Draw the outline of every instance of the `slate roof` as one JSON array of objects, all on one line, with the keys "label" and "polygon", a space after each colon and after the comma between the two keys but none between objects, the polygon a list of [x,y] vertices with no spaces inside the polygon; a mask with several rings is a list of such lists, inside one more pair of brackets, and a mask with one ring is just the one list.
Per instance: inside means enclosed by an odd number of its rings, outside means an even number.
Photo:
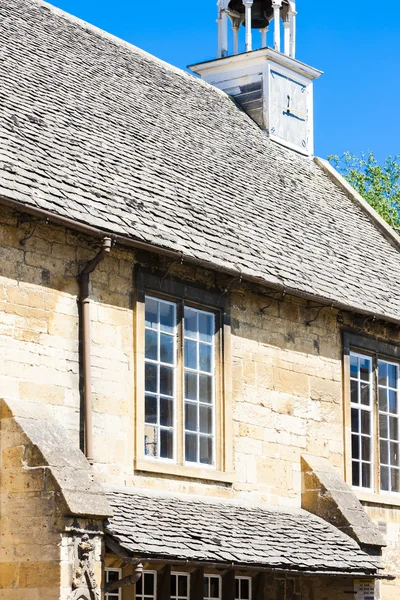
[{"label": "slate roof", "polygon": [[39,0],[1,0],[0,9],[0,195],[109,232],[183,253],[187,258],[203,261],[217,268],[226,268],[271,285],[285,286],[287,291],[311,295],[393,320],[400,321],[399,254],[363,210],[353,202],[311,161],[270,141],[258,127],[229,97],[201,81],[156,59],[138,49],[50,7]]},{"label": "slate roof", "polygon": [[217,501],[180,495],[158,495],[142,491],[134,492],[108,490],[107,495],[114,514],[106,527],[106,531],[120,547],[134,556],[234,564],[259,566],[291,570],[369,574],[377,571],[379,558],[370,556],[363,552],[355,541],[321,519],[303,510],[276,509],[257,506],[245,506],[232,501]]}]

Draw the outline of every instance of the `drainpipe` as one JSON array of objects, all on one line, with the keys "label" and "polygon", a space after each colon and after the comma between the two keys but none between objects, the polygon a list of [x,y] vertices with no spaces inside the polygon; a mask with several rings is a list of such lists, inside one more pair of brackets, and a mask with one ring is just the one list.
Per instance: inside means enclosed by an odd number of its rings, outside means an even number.
[{"label": "drainpipe", "polygon": [[143,566],[140,562],[139,564],[135,566],[133,574],[117,581],[111,582],[107,585],[105,589],[106,593],[112,592],[120,589],[124,587],[131,586],[137,583],[141,577],[143,573]]},{"label": "drainpipe", "polygon": [[90,466],[94,463],[93,454],[92,417],[92,391],[91,368],[91,331],[90,308],[90,295],[89,291],[90,275],[110,251],[112,244],[111,238],[105,237],[102,241],[102,247],[93,259],[89,261],[78,276],[80,292],[81,314],[82,348],[83,378],[84,414],[85,454]]}]

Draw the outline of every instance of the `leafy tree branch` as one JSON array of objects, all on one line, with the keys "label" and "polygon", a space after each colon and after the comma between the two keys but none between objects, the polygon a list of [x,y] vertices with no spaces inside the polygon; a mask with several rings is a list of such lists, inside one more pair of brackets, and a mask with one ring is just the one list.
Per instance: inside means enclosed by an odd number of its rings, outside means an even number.
[{"label": "leafy tree branch", "polygon": [[364,153],[358,157],[346,151],[343,156],[329,156],[328,158],[331,163],[393,229],[400,233],[400,156],[388,156],[383,164],[379,164],[372,152]]}]

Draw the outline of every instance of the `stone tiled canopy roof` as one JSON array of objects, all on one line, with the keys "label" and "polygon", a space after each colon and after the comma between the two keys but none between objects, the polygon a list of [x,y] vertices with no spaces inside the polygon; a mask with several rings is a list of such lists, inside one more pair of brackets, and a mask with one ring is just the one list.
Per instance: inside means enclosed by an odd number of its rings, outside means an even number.
[{"label": "stone tiled canopy roof", "polygon": [[271,142],[251,119],[225,94],[137,49],[36,0],[8,0],[0,3],[0,197],[98,228],[103,231],[183,253],[185,257],[292,291],[393,320],[400,321],[399,253],[360,206],[349,199],[314,162]]},{"label": "stone tiled canopy roof", "polygon": [[107,525],[106,531],[122,550],[140,558],[182,559],[192,561],[254,566],[299,571],[371,574],[377,572],[377,557],[371,557],[361,550],[355,541],[321,519],[303,510],[296,510],[243,506],[233,502],[167,495],[163,496],[140,492],[109,491],[107,495],[113,509],[114,515]]}]

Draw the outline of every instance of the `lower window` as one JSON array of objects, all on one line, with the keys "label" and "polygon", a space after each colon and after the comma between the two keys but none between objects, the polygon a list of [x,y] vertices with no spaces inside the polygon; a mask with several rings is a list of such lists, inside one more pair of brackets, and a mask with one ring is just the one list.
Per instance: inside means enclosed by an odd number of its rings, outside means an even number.
[{"label": "lower window", "polygon": [[352,350],[350,354],[351,431],[352,483],[355,487],[373,491],[400,493],[400,412],[399,408],[400,376],[399,362],[387,358],[378,354],[372,355]]},{"label": "lower window", "polygon": [[[105,581],[106,585],[117,581],[121,579],[121,569],[112,569],[110,568],[105,570]],[[105,592],[105,600],[121,600],[121,589],[116,590],[111,592]]]}]

